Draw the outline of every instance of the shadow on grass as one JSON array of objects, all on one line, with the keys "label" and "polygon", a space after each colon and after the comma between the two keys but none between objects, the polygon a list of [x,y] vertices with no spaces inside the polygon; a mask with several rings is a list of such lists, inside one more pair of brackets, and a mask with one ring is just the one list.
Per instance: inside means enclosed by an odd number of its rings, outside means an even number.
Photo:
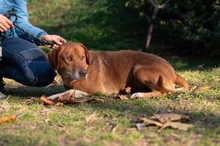
[{"label": "shadow on grass", "polygon": [[29,87],[25,86],[13,87],[8,87],[6,88],[7,92],[7,94],[11,96],[15,96],[24,98],[35,97],[39,97],[39,98],[43,95],[47,96],[58,93],[65,91],[64,87],[62,86],[64,85],[58,85],[60,86],[46,87]]},{"label": "shadow on grass", "polygon": [[[195,125],[195,131],[203,131],[204,129],[209,130],[214,130],[213,133],[219,133],[220,131],[219,126],[220,122],[220,118],[217,114],[213,113],[208,109],[199,111],[193,111],[192,109],[188,109],[187,105],[184,105],[186,109],[186,110],[182,109],[178,109],[178,107],[173,107],[168,104],[164,103],[163,99],[156,100],[158,99],[150,99],[144,100],[146,99],[142,100],[132,100],[126,101],[116,100],[102,104],[95,103],[91,104],[90,105],[90,106],[92,110],[101,112],[104,116],[110,118],[110,119],[114,119],[118,117],[124,118],[125,121],[126,119],[127,118],[132,117],[132,121],[129,121],[135,126],[138,117],[142,116],[146,117],[150,117],[155,114],[166,113],[177,113],[182,115],[186,115],[191,116],[193,120],[192,121],[188,121],[187,123],[191,123]],[[169,100],[166,101],[169,102],[173,102],[175,101]],[[178,104],[176,103],[172,103],[176,105]],[[149,100],[154,100],[152,101]],[[200,128],[205,128],[203,129]]]},{"label": "shadow on grass", "polygon": [[170,57],[165,56],[164,58],[172,65],[173,65],[174,68],[179,71],[190,71],[188,70],[195,71],[206,71],[211,70],[215,68],[218,68],[220,64],[220,61],[215,59],[216,58],[200,58],[202,57],[189,58],[183,57],[185,58],[180,58],[176,56],[168,56]]},{"label": "shadow on grass", "polygon": [[[204,132],[204,129],[209,130],[216,134],[220,133],[219,125],[220,123],[220,118],[217,113],[212,113],[209,109],[205,108],[201,110],[196,109],[192,106],[187,104],[191,103],[197,106],[196,99],[188,99],[188,94],[183,93],[184,99],[176,99],[178,95],[172,95],[171,99],[170,97],[159,98],[145,99],[131,100],[121,100],[113,99],[113,96],[107,96],[105,95],[93,96],[96,97],[102,98],[106,101],[103,103],[82,103],[74,105],[64,105],[69,107],[73,106],[79,110],[81,109],[91,111],[91,113],[95,112],[107,119],[118,120],[118,119],[124,121],[130,120],[130,126],[134,127],[136,123],[138,117],[142,116],[149,117],[154,114],[163,113],[176,113],[189,116],[193,118],[193,120],[189,122],[195,125],[194,131],[200,132]],[[22,86],[14,88],[7,88],[8,95],[10,95],[12,99],[15,97],[21,98],[21,100],[33,98],[39,99],[43,95],[48,96],[65,91],[62,85],[58,85],[60,86],[56,86],[48,88],[43,87],[39,88],[35,87],[30,87]],[[37,104],[34,101],[33,104]],[[197,98],[199,97],[194,97]],[[203,100],[205,99],[200,99]]]}]

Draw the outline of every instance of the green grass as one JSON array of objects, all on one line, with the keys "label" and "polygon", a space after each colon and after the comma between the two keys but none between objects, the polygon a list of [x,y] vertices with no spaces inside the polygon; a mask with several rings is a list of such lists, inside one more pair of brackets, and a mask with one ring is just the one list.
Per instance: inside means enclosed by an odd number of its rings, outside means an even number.
[{"label": "green grass", "polygon": [[[180,93],[167,95],[166,97],[160,98],[129,100],[119,100],[113,99],[113,96],[101,95],[95,95],[104,98],[105,103],[87,103],[68,106],[57,107],[53,106],[44,106],[39,100],[42,95],[47,96],[64,91],[62,85],[48,88],[44,87],[39,88],[23,86],[11,80],[5,79],[6,80],[9,99],[0,101],[0,117],[5,116],[15,115],[20,119],[16,122],[6,123],[0,124],[0,145],[13,146],[18,146],[22,145],[27,146],[37,146],[78,145],[113,146],[124,145],[129,146],[138,145],[151,145],[158,146],[162,145],[195,146],[212,146],[219,145],[220,141],[220,103],[220,71],[218,63],[213,63],[214,58],[209,60],[195,58],[191,60],[172,57],[166,57],[177,70],[179,74],[186,78],[191,85],[196,86],[209,86],[210,90],[193,93]],[[28,4],[30,15],[30,21],[34,24],[42,28],[46,29],[49,33],[58,34],[64,37],[69,41],[77,41],[86,45],[89,49],[100,50],[140,49],[142,39],[138,35],[134,35],[135,30],[127,24],[124,16],[123,18],[123,7],[120,10],[114,9],[114,3],[104,0],[102,2],[90,0],[81,1],[77,0],[50,0],[46,1],[40,0],[30,0]],[[196,126],[188,131],[180,131],[168,128],[158,134],[156,127],[150,127],[143,131],[138,131],[135,126],[139,116],[144,116],[149,117],[156,113],[176,113],[189,115],[194,119],[191,123]],[[113,16],[109,13],[110,7],[117,15]],[[200,64],[205,64],[204,68],[198,68]],[[48,49],[43,48],[46,53]],[[111,130],[117,127],[115,131]]]},{"label": "green grass", "polygon": [[[50,95],[64,90],[63,86],[57,86],[48,88],[44,87],[40,88],[26,87],[6,78],[9,99],[5,101],[0,101],[0,115],[5,116],[16,115],[20,119],[16,122],[6,123],[0,124],[1,133],[0,134],[1,139],[0,142],[1,145],[141,145],[162,145],[166,142],[166,145],[187,145],[191,146],[198,145],[217,145],[220,141],[220,107],[219,103],[220,87],[220,74],[218,70],[211,70],[207,71],[182,71],[178,73],[188,80],[190,84],[210,86],[210,90],[193,93],[184,93],[170,94],[165,97],[161,98],[130,100],[119,100],[113,99],[113,96],[97,95],[96,96],[104,98],[105,103],[86,103],[68,106],[57,107],[51,106],[46,106],[41,103],[39,99],[42,95]],[[150,127],[146,130],[142,131],[138,131],[135,126],[138,116],[144,116],[149,117],[156,113],[176,113],[189,115],[194,119],[191,123],[196,126],[188,131],[180,131],[168,128],[160,133],[157,132],[158,128],[154,127]],[[116,132],[111,129],[117,126]]]},{"label": "green grass", "polygon": [[[69,41],[75,41],[80,42],[87,46],[89,49],[98,50],[110,50],[133,49],[141,49],[143,42],[144,38],[137,33],[136,30],[137,29],[134,23],[139,19],[137,19],[131,23],[131,18],[128,20],[125,14],[126,9],[123,5],[124,1],[114,1],[116,2],[105,0],[100,1],[92,0],[84,0],[83,2],[79,0],[56,0],[56,3],[52,0],[45,1],[41,0],[37,1],[33,0],[29,1],[28,5],[30,16],[30,21],[37,26],[44,29],[49,33],[53,33],[61,35]],[[118,2],[123,4],[118,10],[116,7]],[[136,15],[136,13],[132,13],[131,16]],[[137,16],[134,17],[137,18]]]}]

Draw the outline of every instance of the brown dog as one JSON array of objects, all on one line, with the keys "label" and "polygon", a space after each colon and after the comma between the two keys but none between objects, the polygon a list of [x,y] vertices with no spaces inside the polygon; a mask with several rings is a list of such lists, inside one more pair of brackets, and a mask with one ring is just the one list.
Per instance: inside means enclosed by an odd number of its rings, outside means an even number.
[{"label": "brown dog", "polygon": [[[63,79],[65,89],[75,89],[75,97],[85,96],[90,95],[96,93],[102,93],[106,94],[119,93],[133,93],[130,97],[131,99],[136,98],[148,98],[156,96],[163,96],[170,92],[175,93],[179,91],[189,91],[189,86],[187,81],[177,74],[172,66],[165,60],[157,56],[152,54],[135,51],[128,50],[118,51],[89,51],[83,44],[77,43],[66,43],[57,49],[53,49],[47,56],[48,62],[56,69]],[[175,85],[180,85],[180,88],[175,88]],[[73,92],[73,90],[69,90],[68,92]]]}]

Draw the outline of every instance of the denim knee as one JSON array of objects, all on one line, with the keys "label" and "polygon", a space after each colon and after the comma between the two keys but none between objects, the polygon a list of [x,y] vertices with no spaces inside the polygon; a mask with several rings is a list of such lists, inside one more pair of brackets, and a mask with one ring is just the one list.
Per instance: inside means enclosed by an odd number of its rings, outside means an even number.
[{"label": "denim knee", "polygon": [[44,67],[40,69],[37,67],[34,68],[36,69],[32,69],[33,75],[34,73],[34,78],[29,78],[29,81],[26,82],[30,85],[28,86],[40,87],[48,85],[54,81],[54,77],[56,76],[56,73],[54,69],[46,62],[44,63],[46,64],[44,64],[40,67],[44,66]]},{"label": "denim knee", "polygon": [[4,72],[3,76],[14,80],[22,84],[30,86],[37,86],[35,87],[45,86],[53,82],[56,73],[52,66],[47,62],[46,58],[46,54],[39,48],[35,45],[27,41],[20,38],[7,38],[2,42],[3,50],[3,57],[1,62],[0,69]]}]

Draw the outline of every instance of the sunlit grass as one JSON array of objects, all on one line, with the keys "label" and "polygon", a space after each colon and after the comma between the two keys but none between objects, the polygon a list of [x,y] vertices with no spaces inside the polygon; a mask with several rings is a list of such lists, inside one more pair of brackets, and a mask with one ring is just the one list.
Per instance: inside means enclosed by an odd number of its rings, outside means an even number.
[{"label": "sunlit grass", "polygon": [[[220,71],[217,65],[213,67],[212,63],[204,59],[195,59],[191,61],[173,56],[167,58],[182,77],[187,79],[191,86],[206,86],[211,87],[207,90],[194,93],[184,93],[170,94],[164,97],[159,98],[132,100],[119,100],[113,99],[113,96],[97,94],[96,97],[101,97],[106,101],[103,103],[88,103],[59,107],[43,105],[39,99],[43,95],[48,96],[65,90],[62,85],[38,88],[34,87],[27,87],[17,83],[13,80],[5,79],[8,99],[0,101],[0,116],[6,117],[12,115],[18,116],[18,121],[9,123],[4,123],[0,124],[0,145],[15,146],[26,145],[28,146],[33,145],[37,146],[48,145],[92,145],[96,146],[133,145],[171,145],[186,146],[205,145],[212,146],[220,144],[220,106],[219,102],[220,98]],[[58,1],[50,0],[46,1],[42,0],[29,0],[28,5],[30,16],[30,21],[35,25],[47,30],[50,33],[58,34],[64,37],[69,41],[79,41],[94,50],[109,50],[132,49],[140,50],[143,40],[134,35],[127,38],[119,37],[119,33],[126,33],[126,31],[122,32],[116,32],[113,28],[113,24],[107,27],[103,24],[112,22],[106,20],[106,8],[103,6],[97,16],[94,1],[83,1],[76,0],[72,1],[66,0]],[[149,117],[156,113],[176,113],[190,115],[193,119],[192,123],[196,126],[188,131],[180,131],[169,128],[158,134],[158,127],[149,127],[143,131],[138,131],[135,126],[139,116],[144,116]],[[50,51],[48,48],[41,47],[46,53]],[[101,25],[95,25],[96,20],[101,21]],[[90,4],[83,5],[87,2]]]},{"label": "sunlit grass", "polygon": [[[87,103],[70,106],[55,107],[53,106],[46,106],[41,103],[39,99],[42,94],[48,95],[65,90],[60,86],[47,88],[45,87],[39,88],[25,87],[11,80],[6,80],[9,97],[6,101],[0,101],[0,115],[5,116],[16,115],[20,119],[16,122],[0,124],[1,132],[0,136],[3,144],[8,145],[96,145],[110,145],[111,143],[115,145],[132,145],[145,144],[149,143],[153,145],[159,145],[165,143],[169,145],[215,145],[220,142],[219,127],[220,121],[219,88],[220,84],[218,80],[220,73],[216,70],[210,71],[184,71],[178,72],[192,84],[199,86],[207,85],[211,87],[206,91],[202,91],[194,93],[184,93],[170,94],[163,98],[159,98],[132,100],[117,100],[110,96],[95,95],[104,98],[105,103]],[[144,131],[138,131],[135,127],[138,116],[144,116],[149,117],[156,113],[173,113],[186,114],[192,117],[195,128],[188,131],[180,131],[172,129],[166,129],[159,134],[156,127],[150,127]],[[114,132],[111,129],[117,126]]]}]

